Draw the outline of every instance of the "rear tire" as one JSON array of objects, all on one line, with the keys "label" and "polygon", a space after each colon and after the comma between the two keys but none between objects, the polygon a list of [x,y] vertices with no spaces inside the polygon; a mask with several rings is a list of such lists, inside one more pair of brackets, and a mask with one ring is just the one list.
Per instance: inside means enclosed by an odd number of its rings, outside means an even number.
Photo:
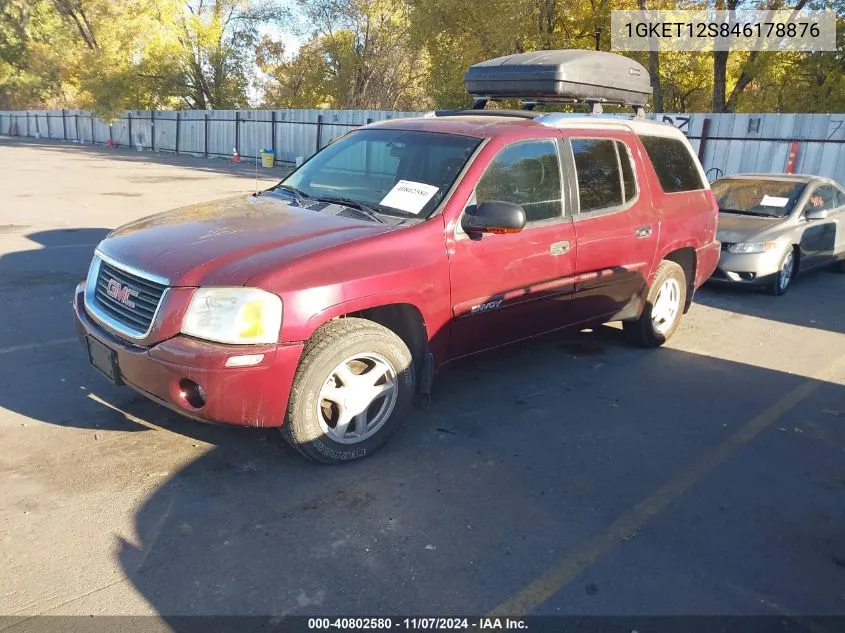
[{"label": "rear tire", "polygon": [[660,346],[670,338],[679,324],[686,303],[687,283],[685,272],[680,265],[673,261],[665,260],[659,265],[652,284],[647,293],[646,304],[638,320],[623,322],[623,331],[629,342],[639,346],[651,348]]},{"label": "rear tire", "polygon": [[376,323],[361,318],[345,318],[331,321],[318,329],[307,343],[295,375],[282,434],[294,449],[309,459],[326,463],[342,463],[360,459],[373,453],[389,439],[401,424],[415,391],[415,375],[411,353],[403,341],[392,331]]},{"label": "rear tire", "polygon": [[781,296],[786,293],[792,282],[797,272],[797,261],[794,248],[791,248],[785,252],[780,262],[778,273],[774,275],[768,285],[768,293],[774,296]]}]

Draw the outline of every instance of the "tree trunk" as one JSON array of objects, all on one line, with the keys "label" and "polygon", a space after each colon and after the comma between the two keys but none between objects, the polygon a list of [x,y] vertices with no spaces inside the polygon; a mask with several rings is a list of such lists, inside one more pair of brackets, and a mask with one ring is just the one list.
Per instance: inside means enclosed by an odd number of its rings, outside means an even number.
[{"label": "tree trunk", "polygon": [[556,0],[538,0],[538,30],[541,36],[542,48],[548,49],[552,48],[554,30],[556,21]]},{"label": "tree trunk", "polygon": [[[656,48],[656,43],[650,49],[648,56],[648,63],[649,71],[653,93],[653,110],[656,112],[663,112],[663,98],[660,80],[660,70],[659,53]],[[647,11],[646,0],[638,0],[638,9],[642,11]]]},{"label": "tree trunk", "polygon": [[729,51],[715,51],[713,54],[713,86],[712,105],[711,109],[713,113],[723,112],[726,104],[726,74]]}]

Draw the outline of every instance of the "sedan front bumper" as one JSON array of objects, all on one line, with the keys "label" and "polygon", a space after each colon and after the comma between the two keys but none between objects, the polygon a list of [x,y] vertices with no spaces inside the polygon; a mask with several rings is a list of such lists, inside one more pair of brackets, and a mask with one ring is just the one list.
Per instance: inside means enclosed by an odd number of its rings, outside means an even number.
[{"label": "sedan front bumper", "polygon": [[714,282],[748,284],[765,283],[778,273],[784,253],[780,248],[760,253],[750,254],[732,253],[726,250],[721,252],[717,267],[710,279]]}]

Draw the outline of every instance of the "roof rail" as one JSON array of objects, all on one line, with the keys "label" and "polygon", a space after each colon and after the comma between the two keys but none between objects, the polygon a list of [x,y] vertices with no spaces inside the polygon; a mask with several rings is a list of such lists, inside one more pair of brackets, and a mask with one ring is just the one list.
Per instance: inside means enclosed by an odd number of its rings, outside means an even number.
[{"label": "roof rail", "polygon": [[483,110],[477,109],[470,109],[468,110],[438,110],[434,111],[434,116],[438,117],[459,116],[493,116],[510,117],[526,119],[534,119],[543,115],[543,113],[526,110],[496,109],[487,109]]}]

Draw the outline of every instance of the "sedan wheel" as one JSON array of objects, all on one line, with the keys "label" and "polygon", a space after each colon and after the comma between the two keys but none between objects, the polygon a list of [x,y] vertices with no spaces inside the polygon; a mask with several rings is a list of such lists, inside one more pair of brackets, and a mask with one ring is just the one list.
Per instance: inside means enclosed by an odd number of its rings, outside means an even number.
[{"label": "sedan wheel", "polygon": [[769,289],[770,294],[777,296],[783,295],[787,290],[795,275],[796,263],[794,252],[791,248],[784,256],[781,262],[779,271],[774,277],[771,282]]}]

